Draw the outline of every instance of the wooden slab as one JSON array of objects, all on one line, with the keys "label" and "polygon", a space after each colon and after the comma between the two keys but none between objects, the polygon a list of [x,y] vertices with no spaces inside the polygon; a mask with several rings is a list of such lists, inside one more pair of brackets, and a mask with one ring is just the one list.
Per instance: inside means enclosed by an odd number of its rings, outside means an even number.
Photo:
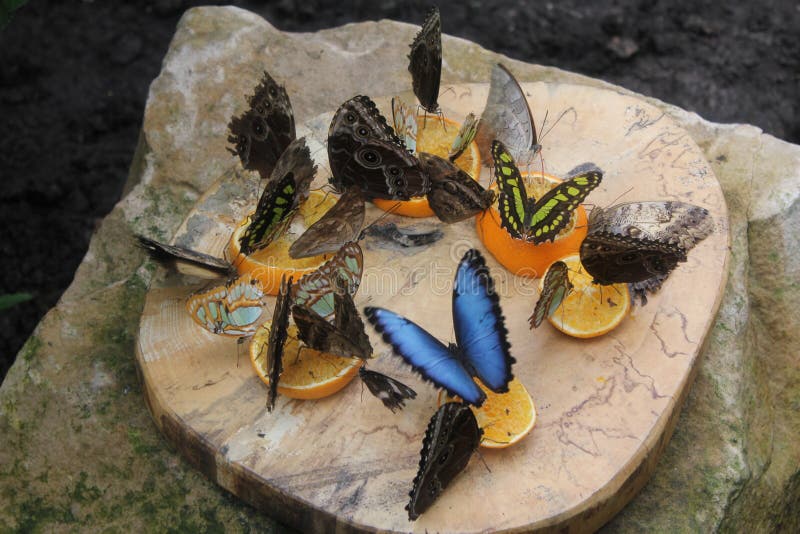
[{"label": "wooden slab", "polygon": [[[623,507],[646,482],[668,440],[697,367],[697,356],[717,311],[727,274],[729,236],[726,208],[721,189],[696,143],[659,110],[633,97],[579,85],[523,84],[539,122],[547,108],[551,120],[565,113],[543,141],[546,171],[561,175],[583,161],[593,161],[605,171],[604,182],[589,200],[605,207],[630,187],[634,189],[620,201],[674,199],[707,207],[717,222],[714,233],[697,246],[645,308],[639,308],[618,328],[600,339],[580,340],[567,337],[545,324],[533,333],[526,324],[537,295],[535,282],[510,275],[488,255],[491,271],[497,281],[516,364],[514,372],[530,391],[538,407],[538,422],[531,435],[511,449],[482,452],[489,469],[475,458],[428,512],[411,524],[404,509],[417,465],[423,433],[436,405],[436,391],[422,382],[368,329],[380,358],[370,367],[389,373],[418,390],[420,396],[401,413],[392,415],[355,380],[339,394],[317,402],[279,399],[272,415],[264,411],[265,390],[235,340],[212,335],[194,324],[182,307],[189,288],[175,286],[174,278],[154,284],[147,297],[137,347],[149,407],[158,426],[186,458],[223,487],[284,522],[304,530],[475,531],[514,529],[583,531],[597,528]],[[365,242],[365,273],[356,304],[385,306],[420,323],[445,342],[453,339],[450,290],[455,266],[466,248],[481,247],[471,220],[457,225],[441,226],[445,237],[430,248],[413,252],[387,249],[370,237]],[[220,254],[236,221],[255,200],[254,185],[232,171],[203,197],[179,233],[178,242]],[[469,111],[481,112],[488,90],[487,85],[465,85],[441,92],[445,115],[459,119]],[[323,145],[331,113],[308,123],[325,176]],[[378,213],[372,207],[366,219],[371,221]],[[388,99],[378,103],[388,113]]]}]

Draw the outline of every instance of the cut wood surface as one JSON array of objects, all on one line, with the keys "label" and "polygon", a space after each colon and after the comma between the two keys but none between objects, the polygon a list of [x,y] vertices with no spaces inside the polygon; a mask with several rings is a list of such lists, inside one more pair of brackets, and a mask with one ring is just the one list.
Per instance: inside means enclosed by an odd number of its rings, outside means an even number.
[{"label": "cut wood surface", "polygon": [[[526,82],[523,86],[541,131],[540,120],[548,114],[542,153],[546,173],[561,175],[589,160],[605,171],[604,181],[588,200],[597,205],[644,200],[680,200],[708,208],[715,220],[715,232],[694,248],[645,307],[638,307],[617,329],[597,339],[581,340],[567,337],[546,324],[531,332],[527,323],[538,294],[536,281],[510,275],[486,252],[476,234],[473,220],[446,226],[433,219],[389,218],[400,225],[437,225],[445,235],[427,248],[399,250],[371,236],[364,240],[365,270],[355,304],[387,307],[419,323],[444,342],[454,340],[450,308],[452,280],[457,261],[471,246],[483,250],[496,282],[516,363],[513,370],[533,397],[538,413],[537,425],[525,439],[508,449],[482,451],[486,466],[476,457],[423,516],[409,523],[405,509],[426,425],[436,407],[436,389],[421,380],[366,326],[379,357],[369,368],[387,373],[416,389],[419,396],[394,415],[355,380],[337,395],[315,402],[279,398],[272,414],[265,411],[266,387],[251,369],[245,344],[209,333],[194,323],[184,308],[186,296],[199,287],[191,278],[162,274],[150,290],[142,315],[137,350],[149,407],[159,428],[194,465],[233,493],[298,529],[327,530],[335,526],[358,530],[469,532],[511,529],[586,531],[599,527],[625,505],[647,481],[671,433],[697,368],[698,356],[718,308],[727,277],[729,241],[727,211],[720,186],[695,142],[660,110],[636,98],[592,87]],[[220,256],[235,225],[256,201],[256,182],[234,166],[200,200],[175,237],[177,243]],[[483,108],[489,86],[474,84],[444,87],[440,100],[446,116],[458,120]],[[317,185],[326,183],[328,169],[324,144],[333,110],[299,128],[298,136],[306,134],[320,167]],[[390,117],[389,99],[377,99],[380,108]],[[366,220],[374,220],[381,211],[370,207]],[[274,300],[269,298],[264,317],[269,318]]]}]

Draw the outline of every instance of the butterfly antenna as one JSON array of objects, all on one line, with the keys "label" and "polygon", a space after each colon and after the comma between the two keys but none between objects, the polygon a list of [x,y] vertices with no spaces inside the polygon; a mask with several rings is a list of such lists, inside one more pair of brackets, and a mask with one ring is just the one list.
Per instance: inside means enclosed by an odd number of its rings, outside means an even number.
[{"label": "butterfly antenna", "polygon": [[[480,451],[480,449],[477,449],[476,451],[478,455],[488,472],[491,473],[491,470],[486,462],[484,457]],[[490,440],[488,441],[492,441],[494,440]]]},{"label": "butterfly antenna", "polygon": [[361,240],[365,237],[367,230],[375,225],[390,215],[391,215],[401,206],[401,202],[399,201],[394,204],[388,208],[378,217],[362,229],[358,236],[357,241]]},{"label": "butterfly antenna", "polygon": [[633,190],[635,188],[632,186],[626,190],[615,198],[610,205],[612,206],[621,198]]},{"label": "butterfly antenna", "polygon": [[[573,107],[569,107],[563,111],[550,127],[545,131],[543,131],[542,135],[540,136],[540,140],[543,140],[546,135],[556,126],[567,113],[572,112],[573,114],[577,113]],[[546,124],[547,116],[547,112],[544,120],[542,128],[544,129],[544,125]]]}]

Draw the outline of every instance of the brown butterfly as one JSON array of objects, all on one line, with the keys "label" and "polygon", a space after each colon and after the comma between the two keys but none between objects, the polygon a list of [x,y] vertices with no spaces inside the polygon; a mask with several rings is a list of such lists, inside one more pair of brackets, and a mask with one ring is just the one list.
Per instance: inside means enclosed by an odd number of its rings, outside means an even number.
[{"label": "brown butterfly", "polygon": [[346,190],[333,207],[328,210],[321,218],[307,229],[290,247],[289,254],[292,258],[298,259],[337,251],[345,243],[357,240],[363,226],[365,215],[365,202],[360,190],[354,186]]},{"label": "brown butterfly", "polygon": [[292,289],[292,278],[282,277],[280,289],[276,301],[268,338],[267,355],[267,365],[269,384],[266,406],[270,413],[274,407],[280,375],[283,371],[282,360],[285,343],[288,335],[287,331]]},{"label": "brown butterfly", "polygon": [[256,87],[253,95],[248,97],[249,109],[239,116],[234,116],[228,126],[230,133],[228,141],[234,144],[234,149],[227,149],[233,154],[238,156],[244,168],[257,171],[263,180],[269,179],[275,165],[282,153],[296,137],[294,118],[290,100],[284,87],[280,85],[265,71],[261,81]]},{"label": "brown butterfly", "polygon": [[431,208],[439,219],[446,223],[454,223],[471,217],[489,208],[495,200],[495,193],[491,190],[486,190],[466,173],[448,160],[432,154],[420,153],[419,158],[430,179],[431,185],[427,198]]}]

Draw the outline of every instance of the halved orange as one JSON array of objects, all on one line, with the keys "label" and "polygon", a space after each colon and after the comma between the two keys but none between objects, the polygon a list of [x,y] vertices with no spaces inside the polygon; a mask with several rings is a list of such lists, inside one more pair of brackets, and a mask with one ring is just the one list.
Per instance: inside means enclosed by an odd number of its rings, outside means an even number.
[{"label": "halved orange", "polygon": [[[357,358],[346,358],[304,347],[301,351],[301,345],[297,338],[297,329],[295,325],[289,325],[287,339],[282,360],[283,368],[278,387],[278,392],[287,397],[298,399],[320,399],[331,395],[342,389],[354,378],[363,362]],[[271,322],[267,321],[258,328],[250,343],[250,358],[254,371],[265,384],[269,384],[266,355]]]},{"label": "halved orange", "polygon": [[[446,131],[439,117],[428,115],[426,119],[420,114],[418,118],[417,151],[434,154],[447,159],[452,142],[459,130],[461,124],[452,120],[445,118]],[[418,218],[434,216],[426,197],[415,197],[407,201],[379,199],[374,199],[373,203],[378,207],[386,211],[390,211],[395,214]],[[476,142],[472,142],[469,147],[455,160],[454,164],[474,178],[479,177],[481,161]]]},{"label": "halved orange", "polygon": [[[514,238],[501,226],[501,220],[497,200],[492,208],[476,216],[476,228],[478,235],[486,247],[501,264],[513,274],[533,278],[541,277],[550,264],[564,256],[578,251],[581,243],[587,233],[587,216],[583,206],[578,206],[569,223],[556,237],[554,241],[538,244]],[[522,175],[526,178],[526,188],[529,195],[539,198],[563,180],[548,174],[534,173]]]},{"label": "halved orange", "polygon": [[[616,284],[605,286],[592,283],[592,276],[581,267],[579,254],[574,254],[560,259],[568,266],[570,280],[573,285],[572,291],[548,319],[555,328],[568,335],[579,338],[590,338],[602,335],[616,328],[629,313],[631,305],[631,299],[627,284]],[[544,276],[538,286],[542,291]]]},{"label": "halved orange", "polygon": [[[280,283],[282,275],[299,277],[318,268],[330,256],[321,255],[293,260],[289,255],[288,250],[298,234],[285,232],[266,247],[249,255],[241,254],[239,238],[250,223],[249,215],[238,226],[233,233],[229,242],[226,255],[236,268],[239,274],[248,274],[261,282],[266,294],[276,295],[280,287]],[[335,204],[337,199],[320,191],[311,191],[309,197],[301,206],[292,224],[295,225],[298,220],[303,230],[316,222]]]},{"label": "halved orange", "polygon": [[[535,425],[537,415],[534,403],[526,389],[518,379],[514,378],[509,383],[509,391],[502,394],[494,393],[477,380],[478,386],[483,390],[487,397],[481,407],[470,406],[483,433],[480,445],[486,448],[505,448],[518,442],[522,439],[532,430]],[[449,397],[442,390],[438,398],[440,406],[443,402],[458,399]]]}]

